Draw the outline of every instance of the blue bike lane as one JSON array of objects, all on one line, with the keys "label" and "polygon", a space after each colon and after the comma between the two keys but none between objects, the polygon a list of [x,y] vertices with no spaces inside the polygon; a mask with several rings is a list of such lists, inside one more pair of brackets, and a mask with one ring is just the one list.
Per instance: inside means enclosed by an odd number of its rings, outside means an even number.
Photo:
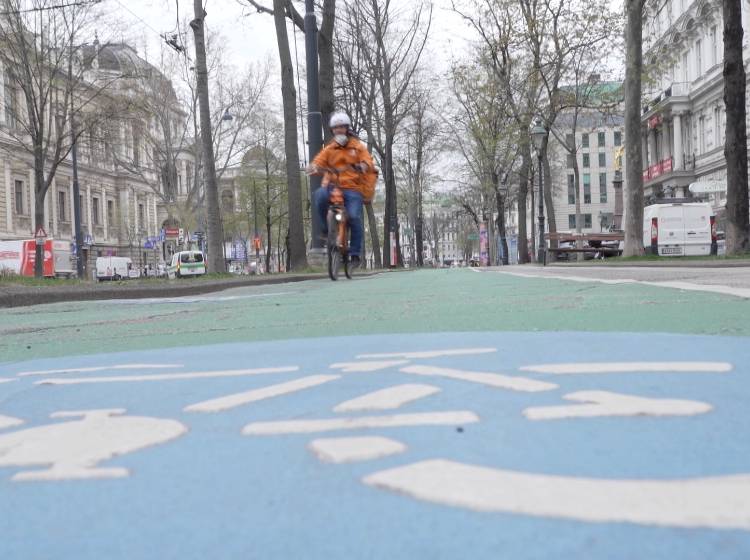
[{"label": "blue bike lane", "polygon": [[0,492],[5,513],[0,520],[0,558],[446,558],[737,559],[750,557],[750,365],[747,338],[674,334],[488,331],[329,337],[182,347],[13,362],[0,367]]}]

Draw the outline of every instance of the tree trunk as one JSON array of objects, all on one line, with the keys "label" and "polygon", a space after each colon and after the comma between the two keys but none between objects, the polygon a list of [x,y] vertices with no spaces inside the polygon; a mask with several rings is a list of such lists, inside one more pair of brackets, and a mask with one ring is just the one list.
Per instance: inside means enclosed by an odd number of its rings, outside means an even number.
[{"label": "tree trunk", "polygon": [[374,262],[375,268],[379,269],[382,268],[382,263],[379,242],[377,231],[377,222],[372,204],[369,202],[364,205],[366,210],[371,237],[372,249],[374,257]]},{"label": "tree trunk", "polygon": [[392,125],[392,116],[389,117],[388,111],[386,109],[385,120],[386,135],[385,144],[384,172],[385,178],[385,192],[386,198],[385,203],[384,232],[383,262],[385,267],[397,266],[399,262],[391,262],[391,233],[396,237],[396,250],[397,260],[399,255],[398,233],[397,196],[393,163],[393,138],[389,131],[389,119]]},{"label": "tree trunk", "polygon": [[[555,209],[554,204],[554,200],[552,192],[551,175],[551,170],[549,161],[547,148],[548,144],[549,136],[544,141],[543,152],[544,199],[546,212],[546,230],[551,233],[555,233],[557,231]],[[554,243],[550,242],[550,246],[555,247]]]},{"label": "tree trunk", "polygon": [[496,207],[498,215],[497,220],[497,227],[498,233],[501,243],[503,253],[502,256],[502,264],[508,266],[509,262],[508,246],[506,233],[505,210],[505,201],[502,192],[496,187]]},{"label": "tree trunk", "polygon": [[[574,173],[575,221],[575,230],[579,237],[576,241],[576,248],[580,250],[583,246],[583,242],[580,236],[582,232],[581,194],[580,177],[580,170],[577,161],[577,152],[574,150],[571,154],[575,162],[573,169]],[[584,255],[582,252],[577,254],[577,260],[584,260]]]},{"label": "tree trunk", "polygon": [[328,142],[332,137],[328,124],[331,113],[335,111],[334,84],[334,58],[333,39],[335,16],[335,0],[324,0],[321,26],[318,35],[319,81],[319,96],[323,127],[324,141]]},{"label": "tree trunk", "polygon": [[518,260],[519,264],[525,264],[529,262],[529,251],[527,227],[527,204],[530,162],[530,148],[527,142],[522,148],[522,158],[521,167],[519,171],[519,178],[517,208],[518,218],[518,234],[517,238],[518,254]]},{"label": "tree trunk", "polygon": [[746,75],[743,62],[743,36],[741,6],[741,0],[723,0],[724,42],[724,99],[726,110],[726,124],[724,152],[727,164],[726,241],[726,255],[735,255],[747,252],[750,248],[750,211],[748,199],[748,169],[746,115]]},{"label": "tree trunk", "polygon": [[296,120],[296,94],[291,56],[289,48],[285,17],[286,0],[274,0],[274,17],[281,69],[281,85],[283,106],[285,137],[286,170],[288,190],[288,217],[289,225],[288,260],[290,269],[297,270],[307,266],[302,207],[302,199],[298,142]]},{"label": "tree trunk", "polygon": [[190,24],[194,33],[196,60],[196,87],[200,108],[200,126],[205,182],[205,196],[207,208],[208,268],[210,272],[226,272],[226,264],[223,252],[223,235],[219,211],[218,192],[213,146],[208,85],[208,75],[206,59],[206,49],[204,33],[204,22],[205,14],[202,0],[194,0],[194,19]]},{"label": "tree trunk", "polygon": [[625,141],[627,168],[624,188],[625,194],[625,212],[627,219],[624,227],[625,233],[623,256],[638,256],[644,253],[642,234],[643,210],[644,197],[643,190],[641,132],[641,86],[642,60],[642,20],[645,0],[626,0],[626,72],[624,88],[625,106]]}]

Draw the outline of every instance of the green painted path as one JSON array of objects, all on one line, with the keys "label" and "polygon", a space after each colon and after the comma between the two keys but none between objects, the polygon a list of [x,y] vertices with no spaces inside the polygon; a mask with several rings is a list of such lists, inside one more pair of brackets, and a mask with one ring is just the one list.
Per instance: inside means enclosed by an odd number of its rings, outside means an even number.
[{"label": "green painted path", "polygon": [[639,285],[611,285],[538,278],[524,278],[466,269],[453,269],[390,273],[334,283],[324,280],[293,284],[240,288],[203,296],[158,300],[75,302],[0,310],[0,362],[11,362],[36,358],[217,343],[347,335],[473,331],[575,331],[658,332],[740,336],[750,335],[750,300],[730,296]]}]

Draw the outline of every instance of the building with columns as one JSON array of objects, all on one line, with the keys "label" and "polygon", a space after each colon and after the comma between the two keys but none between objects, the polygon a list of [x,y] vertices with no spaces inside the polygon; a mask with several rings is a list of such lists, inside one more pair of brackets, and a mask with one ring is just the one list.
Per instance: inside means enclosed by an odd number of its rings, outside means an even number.
[{"label": "building with columns", "polygon": [[[643,107],[641,144],[644,164],[643,175],[646,201],[664,198],[695,198],[688,188],[695,181],[726,181],[726,165],[723,151],[726,115],[723,100],[723,27],[721,2],[717,0],[660,0],[647,3],[647,16],[644,22],[644,61],[651,77],[644,87],[648,101]],[[726,198],[726,191],[700,196],[713,204],[720,230]],[[742,25],[746,31],[750,24],[750,2],[742,0]],[[744,39],[746,47],[750,46],[747,31]]]},{"label": "building with columns", "polygon": [[[191,189],[194,159],[190,150],[181,150],[177,160],[177,192],[171,193],[147,138],[147,131],[158,137],[156,122],[159,115],[144,113],[144,106],[132,103],[130,114],[119,113],[117,117],[84,132],[77,142],[81,224],[84,242],[82,254],[90,278],[96,257],[108,255],[131,256],[134,266],[142,269],[146,264],[154,267],[165,259],[164,246],[160,239],[160,233],[170,213],[167,207],[169,202],[185,196]],[[0,190],[0,240],[27,239],[33,237],[35,206],[33,164],[10,130],[22,114],[22,97],[11,81],[4,77],[4,89],[0,99],[0,164],[4,185]],[[76,63],[85,65],[85,77],[88,84],[109,78],[114,86],[103,94],[110,103],[114,99],[131,100],[140,94],[142,81],[156,76],[165,83],[169,81],[126,44],[109,44],[102,47],[95,43],[82,49],[82,58]],[[75,239],[72,159],[70,154],[58,168],[44,201],[45,227],[49,237],[73,243]],[[175,125],[185,116],[176,106],[172,106]],[[127,162],[140,164],[140,172]]]}]

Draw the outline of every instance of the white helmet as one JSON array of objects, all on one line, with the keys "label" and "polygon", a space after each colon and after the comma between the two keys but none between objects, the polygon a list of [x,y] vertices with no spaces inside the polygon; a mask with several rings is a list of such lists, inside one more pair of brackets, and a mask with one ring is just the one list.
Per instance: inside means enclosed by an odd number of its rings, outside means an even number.
[{"label": "white helmet", "polygon": [[329,128],[333,128],[339,126],[347,126],[347,128],[351,128],[352,125],[349,117],[346,113],[340,112],[336,112],[331,115],[330,119]]}]

